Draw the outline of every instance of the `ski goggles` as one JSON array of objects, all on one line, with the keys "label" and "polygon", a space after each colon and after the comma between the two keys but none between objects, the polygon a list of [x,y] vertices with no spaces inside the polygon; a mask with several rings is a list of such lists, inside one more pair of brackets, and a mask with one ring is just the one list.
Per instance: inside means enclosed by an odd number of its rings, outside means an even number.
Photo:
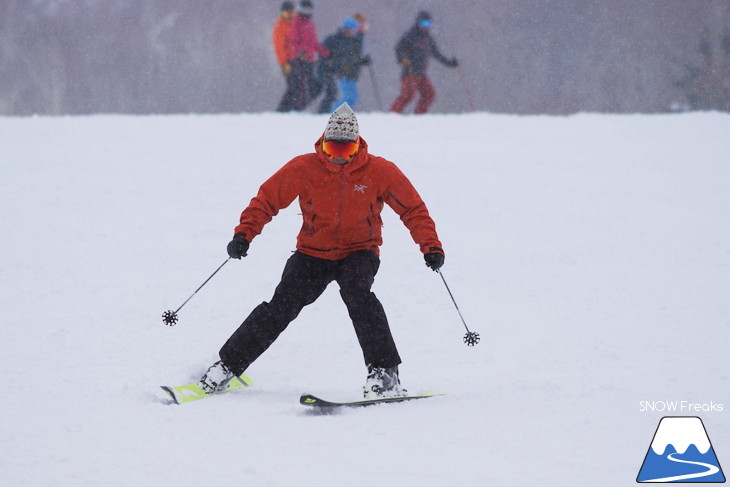
[{"label": "ski goggles", "polygon": [[432,26],[432,20],[425,19],[418,22],[420,27],[429,28]]},{"label": "ski goggles", "polygon": [[350,159],[359,151],[359,141],[352,142],[334,141],[329,141],[325,140],[322,144],[323,152],[329,157],[333,159],[338,158]]}]

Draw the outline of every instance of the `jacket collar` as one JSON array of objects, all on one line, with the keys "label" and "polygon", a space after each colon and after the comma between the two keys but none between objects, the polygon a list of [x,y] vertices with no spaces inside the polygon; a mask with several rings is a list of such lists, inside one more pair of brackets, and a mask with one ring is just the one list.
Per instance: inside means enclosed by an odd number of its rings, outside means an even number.
[{"label": "jacket collar", "polygon": [[361,137],[359,138],[360,144],[358,152],[352,160],[344,165],[340,165],[330,162],[326,154],[323,152],[322,145],[324,134],[314,143],[315,150],[320,161],[326,169],[334,173],[347,172],[352,172],[366,164],[368,160],[368,146],[365,140]]}]

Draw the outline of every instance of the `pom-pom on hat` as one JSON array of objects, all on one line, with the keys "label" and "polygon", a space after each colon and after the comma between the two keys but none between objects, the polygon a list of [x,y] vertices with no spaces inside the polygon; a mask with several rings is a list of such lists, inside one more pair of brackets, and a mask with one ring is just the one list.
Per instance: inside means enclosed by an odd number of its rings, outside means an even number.
[{"label": "pom-pom on hat", "polygon": [[324,139],[328,141],[349,142],[356,142],[359,137],[359,126],[355,114],[347,102],[345,102],[336,109],[332,114],[328,122],[324,135]]}]

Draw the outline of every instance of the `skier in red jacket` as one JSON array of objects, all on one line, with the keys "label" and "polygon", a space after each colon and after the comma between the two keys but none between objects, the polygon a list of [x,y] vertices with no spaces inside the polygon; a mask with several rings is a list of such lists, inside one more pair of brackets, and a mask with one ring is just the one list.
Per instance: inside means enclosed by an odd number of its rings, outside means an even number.
[{"label": "skier in red jacket", "polygon": [[288,261],[272,299],[257,306],[223,346],[219,353],[221,360],[212,365],[200,381],[201,388],[209,393],[223,390],[234,375],[238,376],[266,350],[305,306],[314,302],[332,281],[338,281],[341,296],[352,320],[368,371],[364,392],[366,398],[403,395],[407,392],[401,387],[397,369],[401,360],[395,345],[383,307],[371,289],[379,264],[379,247],[382,243],[380,215],[385,203],[399,215],[423,254],[427,266],[436,271],[444,264],[444,252],[425,204],[411,183],[391,161],[370,154],[366,143],[359,135],[358,121],[348,104],[344,103],[332,115],[324,133],[315,144],[315,152],[295,157],[265,182],[243,212],[227,250],[230,257],[239,259],[247,254],[250,243],[270,220],[297,198],[303,215],[303,224],[297,239],[297,250]]}]

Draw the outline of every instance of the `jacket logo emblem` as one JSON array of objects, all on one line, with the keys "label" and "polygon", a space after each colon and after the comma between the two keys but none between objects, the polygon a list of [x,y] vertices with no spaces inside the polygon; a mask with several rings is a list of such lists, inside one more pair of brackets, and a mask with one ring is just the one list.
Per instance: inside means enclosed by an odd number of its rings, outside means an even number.
[{"label": "jacket logo emblem", "polygon": [[365,185],[361,185],[355,184],[354,187],[354,191],[358,191],[364,194],[365,190],[368,187]]}]

